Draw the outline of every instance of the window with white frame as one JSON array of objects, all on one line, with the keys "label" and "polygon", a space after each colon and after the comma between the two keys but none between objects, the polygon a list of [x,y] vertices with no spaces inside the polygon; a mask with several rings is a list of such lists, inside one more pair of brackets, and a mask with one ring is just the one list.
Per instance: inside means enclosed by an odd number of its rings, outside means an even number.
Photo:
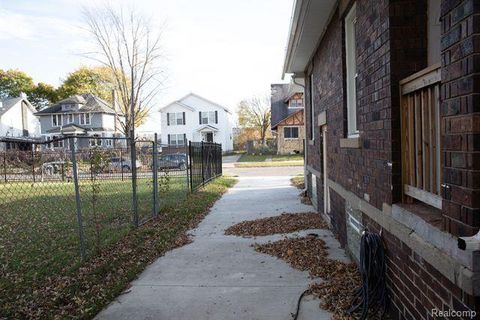
[{"label": "window with white frame", "polygon": [[167,125],[172,126],[178,125],[182,125],[186,124],[185,117],[185,113],[183,112],[178,112],[176,113],[167,113],[168,120],[166,121],[168,122]]},{"label": "window with white frame", "polygon": [[299,98],[300,99],[291,99],[289,102],[289,108],[303,108],[303,99]]},{"label": "window with white frame", "polygon": [[299,128],[297,127],[284,127],[284,138],[287,139],[297,139],[299,135]]},{"label": "window with white frame", "polygon": [[170,145],[177,146],[181,146],[185,145],[185,142],[186,138],[185,134],[169,134],[168,137],[168,144]]},{"label": "window with white frame", "polygon": [[90,147],[98,147],[102,146],[102,140],[97,138],[100,136],[96,134],[97,135],[94,135],[89,139],[90,143]]},{"label": "window with white frame", "polygon": [[106,137],[107,139],[104,140],[104,143],[106,147],[112,147],[113,145],[113,140],[112,138],[111,140],[109,135],[102,134],[102,137]]},{"label": "window with white frame", "polygon": [[52,126],[55,127],[62,126],[63,124],[63,119],[62,114],[53,114],[52,117]]},{"label": "window with white frame", "polygon": [[356,61],[356,40],[355,36],[356,30],[356,4],[355,2],[345,18],[345,35],[346,71],[347,115],[347,130],[348,136],[354,136],[358,134],[357,123],[356,89],[357,68]]},{"label": "window with white frame", "polygon": [[215,111],[209,111],[207,112],[200,112],[200,124],[210,124],[217,123],[217,115]]},{"label": "window with white frame", "polygon": [[67,124],[75,123],[74,122],[74,114],[67,114],[66,116],[67,120]]},{"label": "window with white frame", "polygon": [[91,123],[91,115],[88,113],[82,113],[84,114],[79,114],[80,121],[79,121],[81,125],[90,125]]}]

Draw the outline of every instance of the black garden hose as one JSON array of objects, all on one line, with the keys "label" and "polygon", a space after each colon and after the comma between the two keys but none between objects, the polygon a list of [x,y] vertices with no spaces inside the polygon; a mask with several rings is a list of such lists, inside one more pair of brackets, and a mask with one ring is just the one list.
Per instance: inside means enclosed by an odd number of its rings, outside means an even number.
[{"label": "black garden hose", "polygon": [[380,234],[365,231],[361,237],[360,254],[360,271],[362,279],[362,286],[358,288],[355,292],[351,307],[346,313],[361,320],[367,319],[369,312],[373,315],[377,315],[380,311],[380,318],[385,314],[388,298],[388,293],[386,287],[386,271],[385,256],[383,244]]}]

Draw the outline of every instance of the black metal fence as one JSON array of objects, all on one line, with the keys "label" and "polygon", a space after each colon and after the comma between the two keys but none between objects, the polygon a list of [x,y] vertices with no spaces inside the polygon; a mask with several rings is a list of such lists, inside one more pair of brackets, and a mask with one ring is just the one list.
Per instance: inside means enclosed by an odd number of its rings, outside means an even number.
[{"label": "black metal fence", "polygon": [[78,257],[84,258],[117,241],[135,227],[188,199],[189,185],[187,148],[161,145],[153,141],[135,141],[132,146],[129,139],[112,138],[72,137],[46,142],[13,142],[9,139],[0,139],[0,263],[13,280],[32,274],[32,270],[59,271],[78,262]]},{"label": "black metal fence", "polygon": [[220,144],[204,142],[189,142],[190,168],[190,189],[195,190],[204,185],[211,180],[222,175],[222,149]]}]

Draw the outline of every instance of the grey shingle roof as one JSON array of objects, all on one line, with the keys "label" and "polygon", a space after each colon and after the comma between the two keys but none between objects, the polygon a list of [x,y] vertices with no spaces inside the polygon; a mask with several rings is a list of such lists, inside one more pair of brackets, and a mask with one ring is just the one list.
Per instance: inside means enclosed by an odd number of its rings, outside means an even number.
[{"label": "grey shingle roof", "polygon": [[291,98],[292,95],[297,92],[303,92],[303,89],[297,85],[287,84],[272,84],[271,87],[271,129],[275,130],[276,125],[289,116],[299,111],[298,109],[294,109],[288,108],[288,102],[286,102],[286,99]]},{"label": "grey shingle roof", "polygon": [[88,128],[75,124],[69,124],[62,127],[56,127],[46,131],[48,132],[46,133],[60,133],[66,130],[68,131],[70,129],[82,130],[86,132],[89,131],[111,131],[111,129],[109,129],[101,127],[92,127],[94,128],[88,127]]},{"label": "grey shingle roof", "polygon": [[84,94],[72,96],[59,102],[36,113],[38,115],[50,114],[57,113],[72,113],[72,110],[66,111],[62,111],[62,104],[82,103],[82,105],[78,112],[106,113],[113,114],[115,113],[114,109],[106,102],[98,97],[97,97],[92,94]]}]

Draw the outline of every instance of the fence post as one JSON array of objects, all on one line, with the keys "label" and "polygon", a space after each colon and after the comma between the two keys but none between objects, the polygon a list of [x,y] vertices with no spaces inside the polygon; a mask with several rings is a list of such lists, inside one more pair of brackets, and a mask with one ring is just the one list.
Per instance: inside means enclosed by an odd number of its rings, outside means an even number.
[{"label": "fence post", "polygon": [[186,156],[185,170],[186,174],[185,181],[185,196],[189,191],[190,184],[189,181],[189,158],[188,160],[189,155],[187,151],[187,146],[185,142],[185,146],[184,148]]},{"label": "fence post", "polygon": [[84,260],[86,255],[85,250],[85,244],[84,235],[83,222],[81,204],[80,192],[79,187],[78,173],[76,156],[75,147],[75,142],[73,137],[70,137],[71,151],[72,171],[75,190],[76,204],[77,220],[79,228],[80,253],[81,259]]},{"label": "fence post", "polygon": [[135,227],[139,226],[138,204],[137,193],[137,187],[136,154],[136,146],[135,141],[134,132],[135,131],[131,130],[130,139],[131,139],[130,143],[131,147],[131,168],[132,190],[132,202],[133,216],[134,214],[133,220]]},{"label": "fence post", "polygon": [[[189,142],[189,149],[188,160],[190,164],[189,166],[190,168],[189,174],[190,184],[190,191],[193,192],[193,170],[192,163],[193,163],[192,159],[193,155],[192,150],[192,144],[190,140]],[[188,176],[188,171],[187,174]]]},{"label": "fence post", "polygon": [[120,147],[120,161],[119,161],[121,169],[121,178],[123,182],[124,180],[124,175],[122,155],[122,150]]},{"label": "fence post", "polygon": [[157,217],[159,212],[158,183],[158,147],[157,142],[158,140],[157,133],[154,134],[153,151],[153,167],[152,165],[153,173],[153,198],[154,204],[153,209],[154,211],[152,216]]},{"label": "fence post", "polygon": [[7,157],[7,153],[5,149],[3,161],[3,166],[4,180],[6,184],[7,181],[7,159],[6,161]]},{"label": "fence post", "polygon": [[201,145],[201,157],[202,161],[201,162],[202,166],[201,164],[202,181],[202,185],[206,184],[205,183],[204,168],[204,160],[205,162],[204,153],[204,143],[202,140]]},{"label": "fence post", "polygon": [[36,182],[35,171],[35,151],[33,145],[31,147],[32,163],[32,174],[34,184]]}]

